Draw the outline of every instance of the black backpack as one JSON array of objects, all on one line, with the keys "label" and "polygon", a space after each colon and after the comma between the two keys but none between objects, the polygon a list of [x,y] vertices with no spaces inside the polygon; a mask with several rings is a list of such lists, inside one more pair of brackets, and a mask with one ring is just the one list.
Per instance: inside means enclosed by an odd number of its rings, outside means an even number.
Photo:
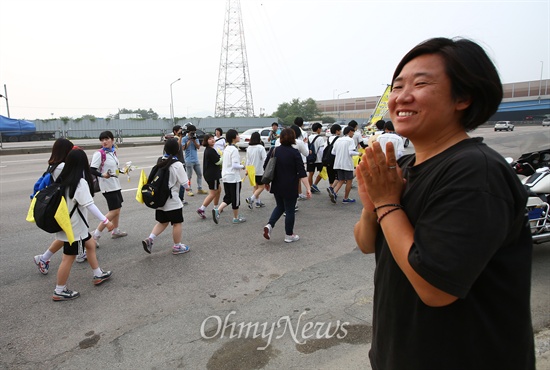
[{"label": "black backpack", "polygon": [[[55,182],[35,194],[35,204],[33,210],[34,217],[36,225],[43,230],[50,233],[54,233],[62,231],[62,229],[54,218],[56,213],[65,193],[65,187],[58,182]],[[78,204],[76,202],[70,213],[71,218],[75,211],[78,210],[80,216],[88,228],[89,226],[84,217],[78,208]]]},{"label": "black backpack", "polygon": [[146,184],[144,184],[141,190],[143,200],[145,205],[150,208],[156,209],[165,205],[167,200],[172,197],[171,190],[168,185],[169,181],[169,169],[172,164],[179,160],[172,158],[168,159],[171,163],[159,169],[159,164],[155,165],[152,169]]},{"label": "black backpack", "polygon": [[320,136],[321,135],[317,135],[313,140],[312,142],[308,144],[309,149],[309,153],[306,158],[306,163],[309,164],[313,164],[316,162],[317,156],[314,143]]},{"label": "black backpack", "polygon": [[332,152],[333,146],[336,141],[339,137],[336,137],[333,141],[326,146],[323,152],[322,161],[323,166],[327,167],[331,167],[334,165],[335,157],[336,156],[331,153]]}]

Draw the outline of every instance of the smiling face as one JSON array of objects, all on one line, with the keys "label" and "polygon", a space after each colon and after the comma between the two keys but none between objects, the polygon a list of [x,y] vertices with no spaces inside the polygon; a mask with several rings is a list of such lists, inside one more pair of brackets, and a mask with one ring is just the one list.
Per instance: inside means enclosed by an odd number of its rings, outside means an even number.
[{"label": "smiling face", "polygon": [[414,144],[416,140],[435,141],[440,135],[451,134],[455,132],[465,132],[460,123],[460,118],[464,109],[469,106],[469,101],[455,100],[451,94],[451,82],[445,71],[445,65],[442,57],[435,54],[424,54],[413,59],[405,65],[393,82],[393,86],[389,98],[388,103],[391,119],[398,133],[410,139]]}]

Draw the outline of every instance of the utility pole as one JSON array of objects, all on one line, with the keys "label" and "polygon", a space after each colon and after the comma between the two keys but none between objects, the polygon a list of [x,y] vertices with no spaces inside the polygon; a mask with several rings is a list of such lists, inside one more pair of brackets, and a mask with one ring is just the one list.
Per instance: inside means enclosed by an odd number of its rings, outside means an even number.
[{"label": "utility pole", "polygon": [[240,0],[227,0],[221,51],[219,72],[215,112],[215,117],[254,117],[254,112],[249,72],[247,58],[243,24],[241,13]]}]

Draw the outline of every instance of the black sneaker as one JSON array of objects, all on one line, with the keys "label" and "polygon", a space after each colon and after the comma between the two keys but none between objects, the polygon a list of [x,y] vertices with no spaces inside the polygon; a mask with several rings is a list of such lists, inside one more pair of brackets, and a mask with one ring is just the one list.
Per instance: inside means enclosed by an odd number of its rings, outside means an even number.
[{"label": "black sneaker", "polygon": [[93,284],[95,285],[99,285],[103,283],[103,282],[107,280],[111,277],[112,273],[111,271],[102,271],[102,274],[99,276],[94,276],[93,279]]},{"label": "black sneaker", "polygon": [[80,296],[79,292],[68,290],[70,289],[65,289],[60,293],[58,293],[54,291],[52,298],[53,301],[61,301],[72,300],[77,298]]}]

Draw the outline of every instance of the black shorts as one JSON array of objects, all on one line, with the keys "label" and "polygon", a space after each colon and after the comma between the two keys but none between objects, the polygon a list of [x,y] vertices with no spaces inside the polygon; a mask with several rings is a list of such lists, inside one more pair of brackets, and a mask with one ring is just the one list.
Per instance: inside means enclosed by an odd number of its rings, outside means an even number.
[{"label": "black shorts", "polygon": [[160,223],[166,223],[170,222],[172,225],[185,222],[184,221],[183,214],[183,208],[168,211],[158,210],[155,211],[155,219]]},{"label": "black shorts", "polygon": [[216,179],[211,181],[207,180],[206,181],[208,185],[210,190],[216,190],[220,189],[220,179]]},{"label": "black shorts", "polygon": [[122,206],[123,198],[121,192],[121,190],[115,190],[117,191],[107,192],[103,193],[103,195],[106,199],[109,211],[120,209]]},{"label": "black shorts", "polygon": [[260,176],[256,175],[255,178],[256,185],[259,186],[264,185],[261,180],[262,180],[263,175]]},{"label": "black shorts", "polygon": [[[80,240],[75,240],[71,245],[69,242],[65,241],[63,245],[63,254],[68,255],[75,255],[75,256],[79,254],[78,252]],[[86,238],[82,240],[82,247],[84,251],[84,246],[85,242],[89,240],[91,238],[91,234],[90,236],[89,232]]]},{"label": "black shorts", "polygon": [[337,179],[340,181],[344,181],[353,180],[353,175],[354,175],[353,171],[343,170],[339,169],[337,170],[336,171],[337,175]]},{"label": "black shorts", "polygon": [[317,170],[318,172],[322,171],[322,167],[323,167],[322,163],[316,163],[310,164],[308,163],[306,167],[307,167],[307,172],[314,172]]}]

